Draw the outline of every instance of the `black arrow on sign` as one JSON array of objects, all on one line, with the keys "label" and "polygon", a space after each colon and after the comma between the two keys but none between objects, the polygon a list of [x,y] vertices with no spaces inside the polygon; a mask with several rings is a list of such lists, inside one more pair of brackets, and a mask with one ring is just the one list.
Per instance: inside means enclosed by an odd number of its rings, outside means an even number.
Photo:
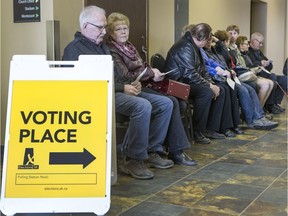
[{"label": "black arrow on sign", "polygon": [[84,148],[83,147],[83,152],[51,152],[50,154],[49,161],[49,165],[66,165],[77,164],[81,164],[83,165],[83,169],[96,159],[97,158]]}]

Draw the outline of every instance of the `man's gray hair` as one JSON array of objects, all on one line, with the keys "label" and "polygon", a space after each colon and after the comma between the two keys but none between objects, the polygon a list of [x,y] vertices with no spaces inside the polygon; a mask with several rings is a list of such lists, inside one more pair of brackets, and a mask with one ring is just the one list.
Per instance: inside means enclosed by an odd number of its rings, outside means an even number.
[{"label": "man's gray hair", "polygon": [[81,12],[79,17],[80,29],[82,30],[84,28],[84,24],[88,22],[93,22],[93,18],[95,17],[95,14],[102,14],[106,15],[106,14],[105,10],[101,8],[94,5],[92,5],[84,8]]},{"label": "man's gray hair", "polygon": [[264,39],[264,36],[259,32],[256,32],[252,33],[252,34],[250,38],[251,41],[258,38]]}]

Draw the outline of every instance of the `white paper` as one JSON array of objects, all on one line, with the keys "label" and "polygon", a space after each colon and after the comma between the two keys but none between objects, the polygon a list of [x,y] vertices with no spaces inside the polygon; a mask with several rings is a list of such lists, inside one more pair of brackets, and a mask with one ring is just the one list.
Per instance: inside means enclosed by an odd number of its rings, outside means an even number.
[{"label": "white paper", "polygon": [[229,86],[234,90],[235,86],[235,82],[229,77],[226,79]]},{"label": "white paper", "polygon": [[241,83],[236,75],[234,78],[233,76],[233,78],[235,82],[236,83],[240,85],[241,85]]},{"label": "white paper", "polygon": [[130,84],[135,85],[139,82],[142,77],[146,72],[147,70],[147,66],[138,76],[138,77]]},{"label": "white paper", "polygon": [[266,69],[262,66],[259,67],[265,72],[269,74],[271,74],[271,72]]},{"label": "white paper", "polygon": [[164,76],[178,69],[176,68],[173,69],[167,72],[161,74],[161,76]]}]

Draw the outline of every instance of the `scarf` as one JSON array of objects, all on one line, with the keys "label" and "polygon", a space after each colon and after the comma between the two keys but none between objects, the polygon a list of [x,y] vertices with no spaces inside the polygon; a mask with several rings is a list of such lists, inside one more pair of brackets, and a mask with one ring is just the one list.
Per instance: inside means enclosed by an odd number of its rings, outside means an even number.
[{"label": "scarf", "polygon": [[128,41],[124,44],[120,43],[122,44],[116,42],[113,40],[112,39],[112,44],[123,53],[129,58],[134,61],[137,59],[137,52],[135,47]]}]

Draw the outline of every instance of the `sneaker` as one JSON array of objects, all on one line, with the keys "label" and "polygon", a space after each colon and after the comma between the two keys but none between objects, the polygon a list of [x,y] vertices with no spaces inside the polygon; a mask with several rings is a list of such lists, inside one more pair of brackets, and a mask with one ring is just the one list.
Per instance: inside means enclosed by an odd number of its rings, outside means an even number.
[{"label": "sneaker", "polygon": [[164,169],[171,168],[174,164],[174,162],[173,161],[169,159],[165,159],[161,158],[159,154],[157,153],[150,153],[148,159],[145,160],[146,165],[151,168],[155,168]]},{"label": "sneaker", "polygon": [[254,120],[252,123],[247,125],[249,127],[247,128],[253,129],[266,130],[270,130],[277,127],[278,126],[278,122],[275,122],[267,120],[265,117],[263,117],[260,119]]},{"label": "sneaker", "polygon": [[127,160],[125,157],[124,162],[124,164],[122,168],[122,170],[125,174],[130,175],[135,178],[138,179],[152,179],[154,176],[153,172],[150,170],[148,168],[144,162],[143,160],[137,160],[133,159]]}]

